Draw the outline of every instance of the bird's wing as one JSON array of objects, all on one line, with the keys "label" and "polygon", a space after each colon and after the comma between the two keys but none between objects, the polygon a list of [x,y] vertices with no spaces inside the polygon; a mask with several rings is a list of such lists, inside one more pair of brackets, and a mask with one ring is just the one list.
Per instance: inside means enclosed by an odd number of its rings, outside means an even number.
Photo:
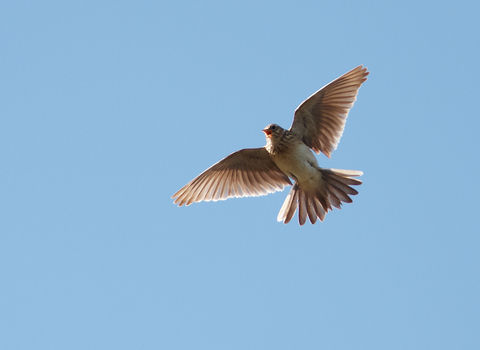
[{"label": "bird's wing", "polygon": [[332,152],[336,149],[342,135],[348,114],[354,103],[359,89],[362,83],[367,80],[368,73],[367,68],[360,65],[325,86],[316,92],[302,103],[295,111],[293,123],[290,130],[300,135],[303,139],[304,143],[317,153],[323,152],[326,156],[330,157]]},{"label": "bird's wing", "polygon": [[277,191],[283,190],[286,185],[291,185],[290,179],[281,171],[271,159],[265,148],[258,148],[254,149],[245,149],[235,152],[213,165],[187,184],[171,197],[175,199],[174,203],[180,206],[185,204],[189,205],[195,202],[224,200],[231,197],[260,196]]}]

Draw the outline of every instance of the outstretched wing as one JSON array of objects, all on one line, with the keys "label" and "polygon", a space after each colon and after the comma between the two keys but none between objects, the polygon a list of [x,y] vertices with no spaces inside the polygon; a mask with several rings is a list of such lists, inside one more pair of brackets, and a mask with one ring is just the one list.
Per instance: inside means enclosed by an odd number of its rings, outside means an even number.
[{"label": "outstretched wing", "polygon": [[316,92],[301,104],[295,111],[293,123],[290,130],[302,136],[304,143],[317,153],[323,152],[326,156],[330,157],[332,152],[336,149],[342,135],[348,115],[349,111],[353,106],[361,84],[367,80],[368,73],[367,68],[360,65],[325,86]]},{"label": "outstretched wing", "polygon": [[265,148],[257,148],[255,149],[245,149],[235,152],[213,165],[187,184],[171,197],[175,199],[174,203],[180,206],[184,205],[189,205],[195,202],[224,200],[231,197],[260,196],[275,192],[283,189],[287,185],[291,185],[290,179],[281,171],[271,159]]}]

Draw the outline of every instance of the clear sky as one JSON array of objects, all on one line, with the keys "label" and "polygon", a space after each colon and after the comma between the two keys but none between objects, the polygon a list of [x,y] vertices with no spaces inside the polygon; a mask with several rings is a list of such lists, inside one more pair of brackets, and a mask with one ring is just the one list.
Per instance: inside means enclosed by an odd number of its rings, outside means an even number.
[{"label": "clear sky", "polygon": [[[0,349],[480,349],[480,288],[479,161],[480,1],[469,1],[103,1],[7,1],[0,10]],[[327,215],[325,222],[299,227],[296,216],[287,226],[275,220],[288,190],[262,197],[193,204],[179,209],[169,197],[206,168],[238,149],[264,146],[263,128],[271,122],[289,128],[295,108],[315,90],[362,63],[371,71],[351,111],[342,140],[330,160],[319,154],[320,166],[365,171],[355,201]]]}]

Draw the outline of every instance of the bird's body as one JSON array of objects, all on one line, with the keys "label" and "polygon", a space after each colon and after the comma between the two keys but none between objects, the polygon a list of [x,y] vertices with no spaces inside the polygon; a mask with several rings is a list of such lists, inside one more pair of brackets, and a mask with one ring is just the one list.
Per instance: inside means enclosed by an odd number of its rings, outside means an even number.
[{"label": "bird's body", "polygon": [[273,132],[269,137],[267,134],[267,144],[265,148],[276,165],[289,177],[302,184],[318,178],[318,161],[311,150],[301,139],[298,135],[282,128],[274,124],[267,127],[266,130],[270,127],[275,127],[275,130],[279,130],[279,135],[277,139],[275,139],[276,135]]},{"label": "bird's body", "polygon": [[285,185],[292,185],[290,178],[294,180],[294,184],[277,217],[278,221],[289,222],[295,213],[298,205],[299,213],[299,222],[302,226],[308,217],[313,225],[319,217],[322,222],[326,213],[334,207],[340,209],[341,202],[352,202],[350,196],[359,193],[350,186],[362,184],[360,180],[353,178],[363,174],[359,171],[330,169],[321,168],[312,150],[317,153],[322,152],[329,157],[341,138],[348,113],[354,102],[359,89],[368,74],[367,69],[359,66],[322,88],[307,99],[297,108],[292,126],[288,131],[275,124],[271,124],[262,131],[266,134],[267,145],[262,148],[240,150],[223,159],[202,173],[172,196],[179,205],[188,205],[194,202],[226,199],[232,197],[255,196],[264,195],[283,189]]}]

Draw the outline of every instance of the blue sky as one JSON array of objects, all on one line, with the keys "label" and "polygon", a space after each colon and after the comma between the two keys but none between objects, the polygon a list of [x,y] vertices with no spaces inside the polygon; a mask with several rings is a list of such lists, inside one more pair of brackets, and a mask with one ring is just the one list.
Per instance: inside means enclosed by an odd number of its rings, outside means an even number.
[{"label": "blue sky", "polygon": [[[478,220],[480,125],[477,107],[480,73],[480,4],[473,1],[335,2],[301,1],[108,2],[19,1],[4,3],[0,12],[0,278],[0,349],[480,349],[480,244]],[[361,63],[372,71],[351,111],[342,140],[331,159],[318,155],[322,167],[363,170],[363,183],[353,203],[328,214],[324,222],[300,227],[296,218],[286,226],[275,219],[288,191],[266,196],[196,204],[178,209],[170,198],[173,193],[212,164],[238,149],[264,146],[265,139],[261,129],[272,122],[289,128],[295,108],[317,89]]]}]

